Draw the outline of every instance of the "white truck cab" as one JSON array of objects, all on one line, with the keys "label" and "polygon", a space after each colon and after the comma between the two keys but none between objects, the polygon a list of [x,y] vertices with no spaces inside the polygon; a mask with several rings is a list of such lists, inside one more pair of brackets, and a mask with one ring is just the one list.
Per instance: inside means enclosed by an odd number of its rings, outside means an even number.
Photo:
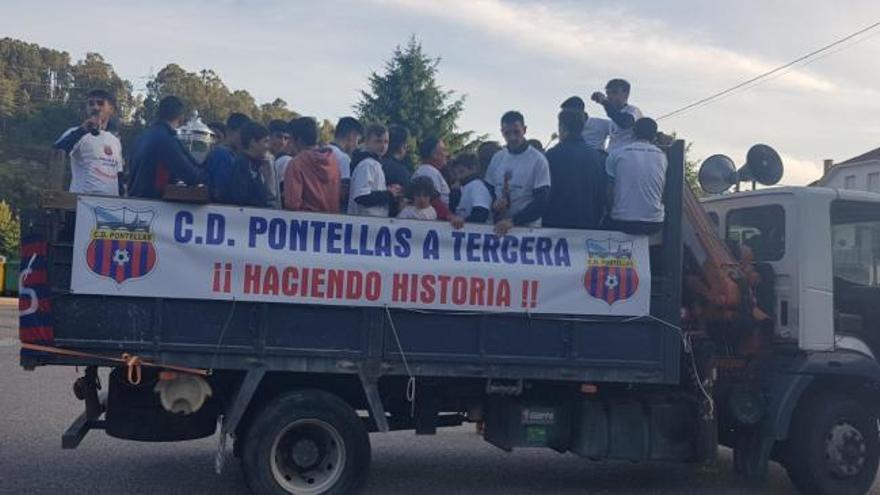
[{"label": "white truck cab", "polygon": [[769,265],[775,274],[773,312],[776,341],[795,343],[804,351],[829,351],[847,349],[862,353],[873,358],[880,349],[880,332],[874,331],[873,321],[880,316],[880,194],[818,187],[775,187],[706,198],[701,202],[723,238],[732,243],[749,245],[757,262]]}]

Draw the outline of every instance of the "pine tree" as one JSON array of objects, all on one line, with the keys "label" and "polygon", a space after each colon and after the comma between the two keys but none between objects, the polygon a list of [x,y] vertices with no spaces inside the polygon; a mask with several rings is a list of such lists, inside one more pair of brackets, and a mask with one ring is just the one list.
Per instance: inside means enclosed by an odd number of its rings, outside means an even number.
[{"label": "pine tree", "polygon": [[457,121],[463,109],[465,98],[441,87],[436,80],[440,58],[432,58],[425,54],[420,42],[412,36],[405,47],[396,47],[382,74],[374,72],[369,78],[369,90],[361,92],[361,100],[355,107],[359,117],[365,123],[377,122],[389,125],[401,125],[407,128],[411,135],[410,150],[417,149],[414,145],[426,137],[436,135],[442,138],[450,150],[456,151],[465,147],[471,138],[472,132],[458,132]]}]

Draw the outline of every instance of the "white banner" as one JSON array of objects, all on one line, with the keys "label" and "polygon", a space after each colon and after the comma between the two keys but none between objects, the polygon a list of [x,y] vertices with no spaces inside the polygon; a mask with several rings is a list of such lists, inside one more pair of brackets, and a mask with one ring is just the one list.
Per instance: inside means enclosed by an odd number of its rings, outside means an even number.
[{"label": "white banner", "polygon": [[198,205],[129,199],[82,196],[78,199],[71,289],[73,293],[193,299],[209,299],[361,306],[380,306],[448,310],[639,316],[649,313],[650,279],[647,238],[614,232],[516,228],[504,237],[495,236],[490,225],[468,225],[457,231],[446,223],[320,214],[212,205]]}]

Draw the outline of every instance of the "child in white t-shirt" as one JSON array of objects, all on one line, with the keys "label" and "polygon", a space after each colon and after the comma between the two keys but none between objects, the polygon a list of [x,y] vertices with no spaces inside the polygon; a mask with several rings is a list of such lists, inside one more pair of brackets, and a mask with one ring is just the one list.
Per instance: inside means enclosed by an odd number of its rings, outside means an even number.
[{"label": "child in white t-shirt", "polygon": [[420,176],[412,179],[407,191],[407,195],[411,202],[401,210],[397,217],[401,219],[430,220],[437,220],[437,213],[431,203],[437,193],[430,178],[425,176]]}]

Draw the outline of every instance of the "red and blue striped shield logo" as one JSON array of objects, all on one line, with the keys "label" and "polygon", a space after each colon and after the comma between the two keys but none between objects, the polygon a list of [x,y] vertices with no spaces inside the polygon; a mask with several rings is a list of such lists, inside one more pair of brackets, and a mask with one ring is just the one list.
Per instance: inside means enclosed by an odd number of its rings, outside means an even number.
[{"label": "red and blue striped shield logo", "polygon": [[126,207],[114,209],[95,207],[96,225],[91,234],[91,240],[86,251],[87,265],[93,273],[113,280],[118,284],[145,276],[153,270],[158,260],[153,242],[154,236],[150,229],[155,213],[151,210],[132,210]]},{"label": "red and blue striped shield logo", "polygon": [[632,256],[632,242],[606,240],[598,241],[590,239],[586,242],[587,252],[587,268],[584,278],[584,286],[588,294],[594,298],[604,300],[611,306],[618,301],[627,299],[633,296],[639,287],[639,277]]}]

